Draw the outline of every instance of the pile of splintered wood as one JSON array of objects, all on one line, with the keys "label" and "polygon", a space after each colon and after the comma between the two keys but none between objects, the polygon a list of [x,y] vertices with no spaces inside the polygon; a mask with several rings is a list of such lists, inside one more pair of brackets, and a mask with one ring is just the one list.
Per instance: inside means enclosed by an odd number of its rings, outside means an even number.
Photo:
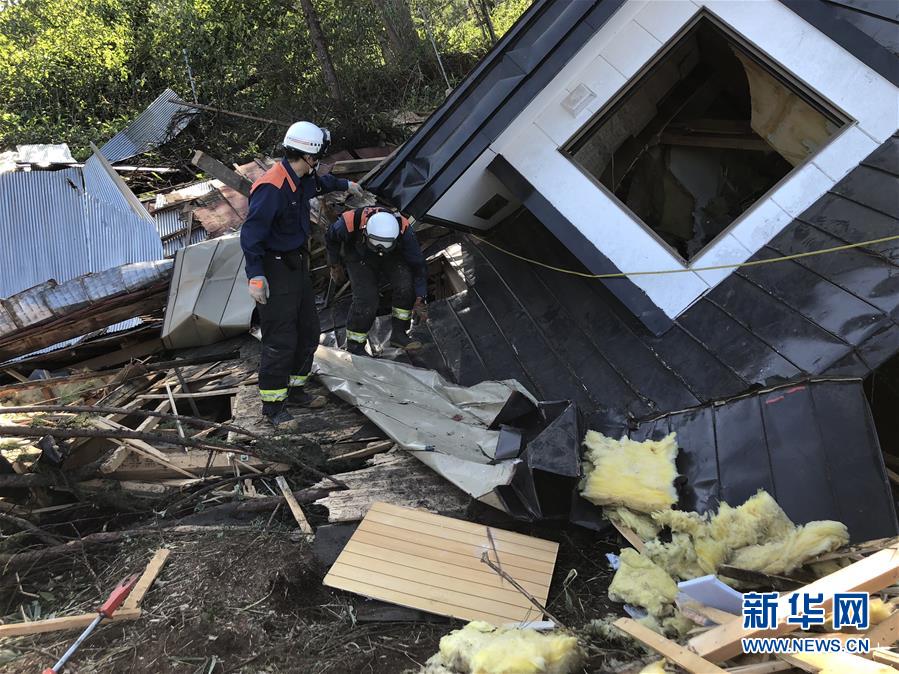
[{"label": "pile of splintered wood", "polygon": [[[53,514],[88,503],[122,512],[146,513],[163,510],[174,516],[224,504],[252,506],[254,500],[265,501],[268,509],[282,500],[283,489],[275,477],[293,470],[308,484],[321,480],[335,490],[342,484],[304,461],[305,450],[315,437],[269,438],[231,423],[236,395],[241,390],[256,392],[256,360],[231,353],[153,363],[136,363],[114,371],[78,373],[67,377],[21,382],[0,388],[0,520],[5,534],[16,529],[35,534],[42,515]],[[328,489],[318,489],[305,496],[326,495]],[[344,451],[359,450],[359,443],[346,445]],[[58,542],[60,537],[48,534],[43,540]]]}]

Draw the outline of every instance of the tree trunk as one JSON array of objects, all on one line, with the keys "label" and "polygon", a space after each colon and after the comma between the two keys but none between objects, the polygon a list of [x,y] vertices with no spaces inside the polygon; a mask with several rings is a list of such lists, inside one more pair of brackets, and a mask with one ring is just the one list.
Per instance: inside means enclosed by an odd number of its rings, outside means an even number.
[{"label": "tree trunk", "polygon": [[405,55],[417,52],[419,48],[419,41],[407,0],[372,0],[381,16],[387,35],[391,50],[395,58],[400,58]]},{"label": "tree trunk", "polygon": [[318,15],[311,0],[298,0],[305,17],[311,41],[322,70],[323,77],[331,98],[338,103],[342,103],[342,94],[324,34],[321,27]]},{"label": "tree trunk", "polygon": [[493,43],[497,42],[497,37],[495,31],[490,15],[490,10],[492,7],[492,2],[488,4],[487,0],[480,0],[480,5],[483,13],[484,19]]}]

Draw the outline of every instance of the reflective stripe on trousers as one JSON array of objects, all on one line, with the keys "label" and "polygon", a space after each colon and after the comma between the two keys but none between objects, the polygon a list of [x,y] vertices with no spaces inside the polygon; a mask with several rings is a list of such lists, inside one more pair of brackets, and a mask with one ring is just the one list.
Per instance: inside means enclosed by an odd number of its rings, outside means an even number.
[{"label": "reflective stripe on trousers", "polygon": [[367,337],[367,333],[363,332],[357,332],[347,329],[346,331],[347,339],[356,342],[361,343],[365,343]]},{"label": "reflective stripe on trousers", "polygon": [[392,307],[392,316],[397,319],[404,321],[409,321],[412,317],[412,312],[413,311],[396,307]]},{"label": "reflective stripe on trousers", "polygon": [[259,389],[260,397],[263,402],[280,402],[286,400],[288,395],[288,388],[283,388],[281,389]]},{"label": "reflective stripe on trousers", "polygon": [[308,375],[291,375],[289,379],[288,387],[300,387],[304,386],[308,378]]}]

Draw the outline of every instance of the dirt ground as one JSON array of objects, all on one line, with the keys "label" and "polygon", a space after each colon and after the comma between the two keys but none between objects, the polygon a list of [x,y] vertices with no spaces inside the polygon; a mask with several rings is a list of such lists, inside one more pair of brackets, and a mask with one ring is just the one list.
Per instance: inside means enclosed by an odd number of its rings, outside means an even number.
[{"label": "dirt ground", "polygon": [[[122,578],[141,570],[159,546],[173,551],[157,582],[142,601],[143,615],[136,621],[104,625],[80,649],[65,672],[208,673],[226,672],[336,674],[415,672],[437,650],[440,637],[463,624],[459,622],[430,623],[358,622],[354,608],[364,599],[321,585],[327,569],[312,557],[312,543],[297,536],[287,513],[282,512],[272,521],[266,516],[241,526],[186,533],[162,531],[118,543],[94,547],[52,563],[3,575],[1,599],[3,615],[25,610],[31,618],[90,612]],[[618,609],[605,596],[610,576],[604,553],[618,548],[615,539],[574,528],[512,526],[520,531],[560,541],[561,546],[548,607],[566,625],[577,627]],[[78,634],[62,632],[12,639],[0,644],[0,669],[5,672],[35,672],[52,665]],[[588,672],[605,672],[612,661],[633,660],[636,656],[615,644],[592,643]],[[473,512],[472,520],[495,519],[490,513]]]}]

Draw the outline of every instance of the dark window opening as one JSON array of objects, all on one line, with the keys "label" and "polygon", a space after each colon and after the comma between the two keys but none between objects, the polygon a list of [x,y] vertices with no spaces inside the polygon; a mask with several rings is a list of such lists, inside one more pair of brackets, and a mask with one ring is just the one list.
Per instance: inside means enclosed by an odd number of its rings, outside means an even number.
[{"label": "dark window opening", "polygon": [[827,143],[845,121],[745,47],[709,17],[703,16],[609,109],[600,112],[564,151],[583,169],[606,188],[686,261],[694,257],[777,183]]},{"label": "dark window opening", "polygon": [[485,220],[490,219],[509,203],[509,200],[497,193],[481,206],[474,214],[474,216]]}]

